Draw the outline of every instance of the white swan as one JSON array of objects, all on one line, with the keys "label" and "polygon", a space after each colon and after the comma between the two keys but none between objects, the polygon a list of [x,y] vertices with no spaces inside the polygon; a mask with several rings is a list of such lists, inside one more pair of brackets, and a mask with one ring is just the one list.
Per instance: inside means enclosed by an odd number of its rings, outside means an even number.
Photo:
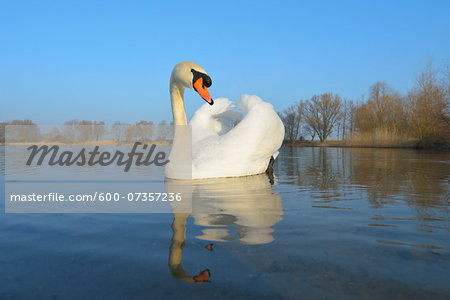
[{"label": "white swan", "polygon": [[[170,82],[170,91],[173,116],[175,125],[187,125],[187,121],[183,99],[185,87],[196,90],[208,104],[205,104],[197,110],[189,124],[192,130],[192,150],[191,154],[192,160],[191,179],[246,176],[265,173],[272,155],[275,159],[284,137],[284,126],[272,105],[263,101],[258,96],[242,95],[236,106],[243,112],[246,116],[231,130],[223,118],[238,113],[235,106],[227,98],[220,98],[213,101],[207,89],[213,82],[202,67],[192,62],[181,62],[176,65],[172,72]],[[170,158],[170,162],[166,168],[166,177],[174,179],[188,179],[181,169],[184,168],[179,165],[190,163],[183,159],[177,159],[175,154],[178,140],[178,145],[183,145],[182,139],[186,143],[187,131],[183,133],[175,132],[174,144]],[[179,146],[179,151],[183,151],[183,146]]]}]

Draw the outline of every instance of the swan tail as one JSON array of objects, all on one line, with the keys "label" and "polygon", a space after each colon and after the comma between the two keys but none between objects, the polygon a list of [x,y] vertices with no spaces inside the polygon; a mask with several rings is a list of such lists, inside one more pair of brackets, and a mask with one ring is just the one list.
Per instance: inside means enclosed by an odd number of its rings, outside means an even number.
[{"label": "swan tail", "polygon": [[276,160],[279,154],[279,151],[277,151],[273,154],[272,155],[273,159]]},{"label": "swan tail", "polygon": [[273,106],[269,103],[265,102],[259,97],[255,95],[251,95],[243,94],[237,103],[237,107],[245,113],[246,113],[253,109],[258,108],[263,108],[271,110],[273,110]]}]

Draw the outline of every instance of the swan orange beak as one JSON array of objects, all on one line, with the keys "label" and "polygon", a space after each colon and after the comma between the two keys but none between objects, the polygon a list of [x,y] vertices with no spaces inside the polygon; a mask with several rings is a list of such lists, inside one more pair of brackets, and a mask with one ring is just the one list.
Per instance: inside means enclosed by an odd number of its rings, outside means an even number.
[{"label": "swan orange beak", "polygon": [[215,104],[207,89],[204,85],[203,82],[203,78],[200,77],[200,78],[195,81],[194,86],[194,90],[198,92],[201,97],[208,103],[211,105]]},{"label": "swan orange beak", "polygon": [[208,282],[208,281],[211,276],[211,274],[209,269],[208,269],[201,271],[198,276],[193,276],[194,281],[197,282]]}]

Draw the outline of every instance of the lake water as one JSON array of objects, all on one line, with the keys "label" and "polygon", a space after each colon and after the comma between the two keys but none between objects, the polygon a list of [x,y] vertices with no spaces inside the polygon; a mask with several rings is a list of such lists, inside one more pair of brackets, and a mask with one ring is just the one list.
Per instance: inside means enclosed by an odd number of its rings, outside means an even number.
[{"label": "lake water", "polygon": [[[190,186],[193,206],[193,214],[4,214],[4,147],[0,147],[0,237],[0,299],[65,299],[182,298],[285,298],[372,299],[383,298],[408,299],[450,299],[450,221],[449,217],[450,173],[450,153],[389,149],[283,148],[275,164],[275,176],[273,186],[266,175],[241,178],[197,181]],[[208,283],[194,283],[192,277],[209,268],[211,275]],[[166,190],[172,189],[171,182],[166,182]],[[212,243],[212,252],[204,247]]]}]

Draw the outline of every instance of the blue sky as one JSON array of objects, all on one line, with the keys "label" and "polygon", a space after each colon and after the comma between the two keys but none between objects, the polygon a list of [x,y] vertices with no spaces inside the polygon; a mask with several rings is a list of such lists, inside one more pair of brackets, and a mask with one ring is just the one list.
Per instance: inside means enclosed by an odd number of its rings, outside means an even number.
[{"label": "blue sky", "polygon": [[[405,93],[413,86],[416,76],[431,59],[437,68],[450,62],[450,1],[240,1],[141,1],[106,1],[102,2],[88,1],[0,1],[0,121],[29,118],[40,124],[62,124],[65,120],[78,119],[130,122],[141,120],[172,120],[167,81],[176,62],[190,60],[202,65],[214,80],[210,92],[213,98],[226,97],[236,101],[242,93],[254,94],[273,104],[277,110],[282,110],[294,102],[322,92],[335,92],[343,97],[356,100],[367,93],[369,86],[378,80],[386,82],[401,93]],[[194,91],[186,91],[185,99],[188,117],[204,102]]]}]

